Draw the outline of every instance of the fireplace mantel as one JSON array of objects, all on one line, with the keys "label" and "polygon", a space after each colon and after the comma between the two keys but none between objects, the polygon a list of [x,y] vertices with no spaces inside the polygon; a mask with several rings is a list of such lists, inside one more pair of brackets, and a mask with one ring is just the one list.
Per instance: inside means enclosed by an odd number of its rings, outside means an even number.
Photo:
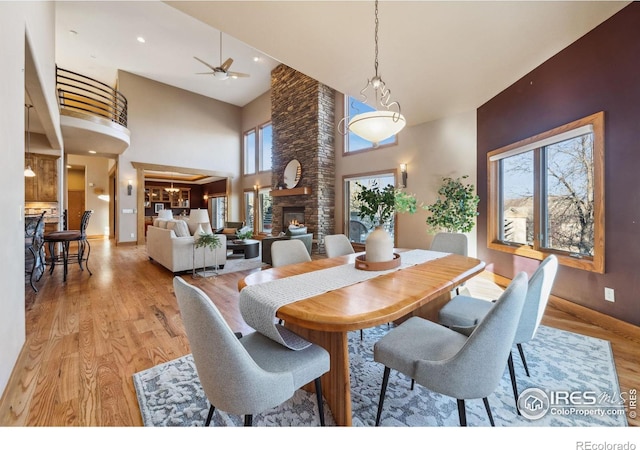
[{"label": "fireplace mantel", "polygon": [[306,195],[311,194],[311,187],[298,187],[300,188],[284,189],[274,190],[270,191],[270,195],[273,197],[285,196]]}]

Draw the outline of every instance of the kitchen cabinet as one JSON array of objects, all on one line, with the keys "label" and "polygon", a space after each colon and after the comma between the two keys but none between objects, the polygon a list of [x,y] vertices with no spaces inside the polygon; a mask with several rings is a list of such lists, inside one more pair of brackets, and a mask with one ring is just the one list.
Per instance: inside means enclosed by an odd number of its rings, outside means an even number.
[{"label": "kitchen cabinet", "polygon": [[35,154],[32,153],[25,156],[25,166],[29,164],[36,174],[36,177],[25,177],[25,201],[30,202],[57,202],[58,164],[58,156],[49,155]]},{"label": "kitchen cabinet", "polygon": [[176,208],[190,208],[190,192],[191,188],[179,188],[179,191],[174,194],[167,192],[164,187],[156,186],[148,186],[145,190],[145,205],[149,204],[149,208],[153,203],[168,203],[167,207]]}]

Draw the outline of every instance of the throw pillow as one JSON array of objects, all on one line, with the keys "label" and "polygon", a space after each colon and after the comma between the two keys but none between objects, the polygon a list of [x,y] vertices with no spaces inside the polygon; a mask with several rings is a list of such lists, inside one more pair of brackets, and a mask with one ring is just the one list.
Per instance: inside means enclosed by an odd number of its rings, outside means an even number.
[{"label": "throw pillow", "polygon": [[188,237],[192,235],[189,232],[188,226],[184,220],[174,220],[167,223],[167,229],[173,230],[177,237]]}]

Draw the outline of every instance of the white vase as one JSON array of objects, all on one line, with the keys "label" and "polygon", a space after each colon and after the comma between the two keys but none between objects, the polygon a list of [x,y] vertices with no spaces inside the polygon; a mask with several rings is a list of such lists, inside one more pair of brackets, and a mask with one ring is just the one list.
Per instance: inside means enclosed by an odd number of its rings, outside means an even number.
[{"label": "white vase", "polygon": [[365,243],[366,261],[373,262],[383,262],[393,260],[393,240],[387,231],[381,226],[377,226],[373,232],[369,234]]}]

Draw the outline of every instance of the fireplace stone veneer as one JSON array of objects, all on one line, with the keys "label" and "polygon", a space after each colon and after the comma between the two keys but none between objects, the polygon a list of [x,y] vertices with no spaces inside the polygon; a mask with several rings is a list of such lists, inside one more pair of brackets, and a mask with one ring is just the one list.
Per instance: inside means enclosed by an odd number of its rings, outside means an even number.
[{"label": "fireplace stone veneer", "polygon": [[277,235],[288,226],[284,216],[285,208],[302,208],[304,224],[317,242],[319,252],[324,252],[322,241],[325,235],[334,233],[335,199],[335,150],[334,146],[335,126],[335,92],[330,88],[307,76],[284,65],[280,65],[271,72],[271,93],[273,138],[272,157],[272,187],[281,183],[285,167],[293,159],[297,159],[301,164],[302,173],[297,188],[310,187],[309,193],[303,195],[273,196],[273,223],[272,234]]}]

